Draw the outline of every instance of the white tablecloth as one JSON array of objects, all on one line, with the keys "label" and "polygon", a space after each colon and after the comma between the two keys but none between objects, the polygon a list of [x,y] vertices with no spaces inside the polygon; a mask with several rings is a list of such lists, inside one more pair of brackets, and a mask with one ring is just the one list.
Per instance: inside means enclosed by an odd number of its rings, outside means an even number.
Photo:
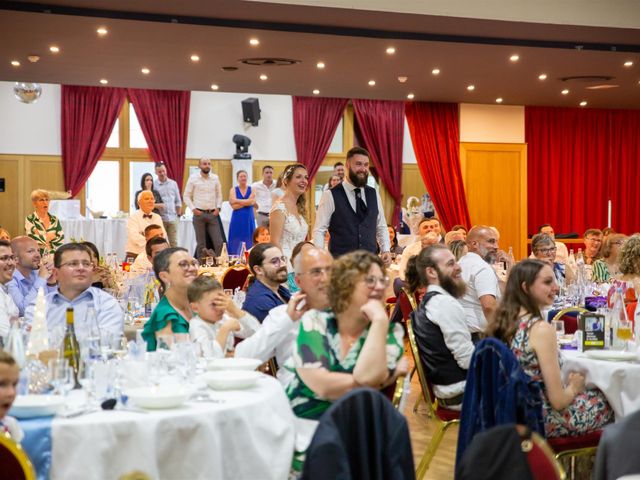
[{"label": "white tablecloth", "polygon": [[595,386],[602,390],[614,411],[617,420],[640,409],[640,363],[607,361],[590,359],[579,352],[571,350],[561,350],[561,354],[564,361],[562,372],[564,378],[570,371],[578,371],[586,374],[587,387]]},{"label": "white tablecloth", "polygon": [[211,396],[217,399],[225,399],[225,403],[191,402],[180,408],[168,410],[156,410],[146,414],[122,411],[104,411],[70,419],[54,419],[52,425],[52,454],[51,479],[70,480],[76,479],[91,480],[117,479],[125,473],[135,470],[143,471],[153,479],[286,479],[291,465],[294,443],[294,416],[282,387],[275,378],[264,375],[253,388],[246,390],[219,392],[212,391]]}]

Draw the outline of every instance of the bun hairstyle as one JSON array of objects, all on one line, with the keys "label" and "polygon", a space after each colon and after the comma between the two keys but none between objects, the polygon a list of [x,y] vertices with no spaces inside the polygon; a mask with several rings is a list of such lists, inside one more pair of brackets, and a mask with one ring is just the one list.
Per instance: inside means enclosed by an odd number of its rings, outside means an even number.
[{"label": "bun hairstyle", "polygon": [[[286,167],[282,174],[282,184],[283,188],[288,189],[289,184],[293,177],[295,171],[301,168],[306,171],[307,169],[305,165],[298,163],[294,163],[296,164],[291,164]],[[302,216],[306,216],[306,196],[303,194],[298,197],[296,202],[298,213]]]},{"label": "bun hairstyle", "polygon": [[416,255],[411,257],[408,262],[405,272],[405,281],[407,284],[409,292],[413,293],[420,288],[428,285],[428,281],[426,275],[426,268],[437,268],[436,262],[432,258],[432,254],[437,250],[448,250],[448,248],[441,244],[433,244],[426,248],[424,248]]},{"label": "bun hairstyle", "polygon": [[171,256],[176,252],[180,251],[189,252],[185,249],[180,247],[170,247],[163,250],[156,255],[153,261],[153,268],[156,278],[160,284],[159,292],[162,297],[165,293],[167,287],[160,277],[160,272],[168,271],[170,263]]}]

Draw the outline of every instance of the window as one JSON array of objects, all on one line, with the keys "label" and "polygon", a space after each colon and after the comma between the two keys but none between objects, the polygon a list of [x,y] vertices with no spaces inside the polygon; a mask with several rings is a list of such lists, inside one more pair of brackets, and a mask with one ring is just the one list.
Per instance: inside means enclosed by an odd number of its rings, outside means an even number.
[{"label": "window", "polygon": [[141,148],[146,149],[148,146],[138,119],[132,104],[129,104],[129,148]]},{"label": "window", "polygon": [[103,215],[112,216],[116,214],[120,209],[120,165],[119,161],[107,160],[100,160],[93,171],[86,184],[86,204],[88,209],[95,214],[102,212]]},{"label": "window", "polygon": [[106,148],[119,148],[120,146],[120,121],[118,118],[116,121],[113,129],[107,143]]},{"label": "window", "polygon": [[333,153],[334,154],[343,154],[343,134],[344,120],[341,118],[330,146],[328,152],[329,154]]}]

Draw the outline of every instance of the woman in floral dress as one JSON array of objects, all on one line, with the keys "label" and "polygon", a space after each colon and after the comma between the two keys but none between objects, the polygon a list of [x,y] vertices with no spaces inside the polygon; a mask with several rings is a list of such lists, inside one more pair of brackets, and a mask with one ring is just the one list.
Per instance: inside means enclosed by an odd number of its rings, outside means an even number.
[{"label": "woman in floral dress", "polygon": [[26,235],[37,241],[42,256],[49,253],[53,254],[58,247],[64,243],[64,234],[59,220],[53,215],[48,212],[50,197],[48,192],[44,190],[34,190],[31,195],[31,198],[35,211],[25,218],[25,229]]},{"label": "woman in floral dress", "polygon": [[603,393],[597,389],[585,389],[585,377],[581,373],[571,372],[563,385],[560,360],[555,330],[552,325],[541,319],[540,310],[551,305],[558,291],[554,273],[551,266],[538,260],[526,260],[519,263],[511,270],[504,295],[493,320],[489,325],[487,333],[510,345],[525,372],[540,383],[543,391],[543,410],[546,437],[573,436],[596,430],[613,421],[613,412]]}]

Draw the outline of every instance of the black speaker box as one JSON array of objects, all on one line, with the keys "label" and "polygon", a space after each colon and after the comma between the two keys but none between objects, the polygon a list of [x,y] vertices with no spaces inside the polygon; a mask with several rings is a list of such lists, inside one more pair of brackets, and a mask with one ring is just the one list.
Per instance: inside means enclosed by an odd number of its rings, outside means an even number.
[{"label": "black speaker box", "polygon": [[251,97],[246,99],[242,101],[242,109],[244,122],[250,123],[254,126],[258,126],[258,123],[261,117],[260,116],[259,99]]}]

